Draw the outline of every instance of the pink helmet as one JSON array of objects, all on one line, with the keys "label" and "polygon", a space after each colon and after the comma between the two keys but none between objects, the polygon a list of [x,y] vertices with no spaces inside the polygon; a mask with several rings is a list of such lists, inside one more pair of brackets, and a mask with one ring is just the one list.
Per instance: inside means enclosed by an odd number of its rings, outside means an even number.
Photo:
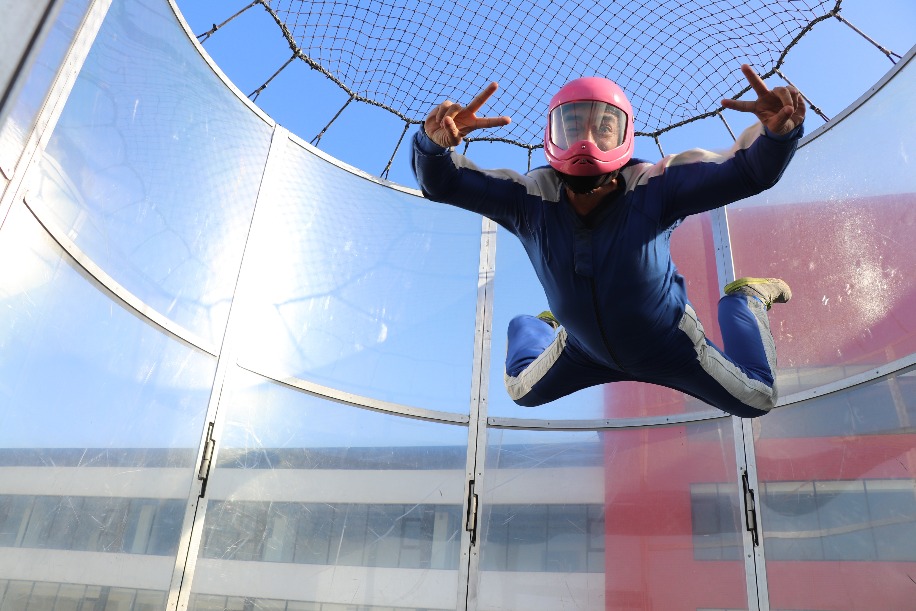
[{"label": "pink helmet", "polygon": [[565,85],[551,100],[548,111],[548,119],[545,131],[544,150],[549,163],[556,171],[573,176],[595,176],[613,172],[624,166],[632,157],[634,150],[634,129],[632,107],[622,89],[612,81],[599,77],[587,77],[574,80]]}]

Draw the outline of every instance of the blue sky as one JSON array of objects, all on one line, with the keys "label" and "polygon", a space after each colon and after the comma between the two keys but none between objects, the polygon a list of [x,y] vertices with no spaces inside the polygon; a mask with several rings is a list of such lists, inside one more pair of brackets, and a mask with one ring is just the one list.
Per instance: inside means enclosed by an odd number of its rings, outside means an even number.
[{"label": "blue sky", "polygon": [[[791,50],[781,71],[829,117],[835,116],[862,94],[892,66],[887,57],[847,26],[834,18],[819,23]],[[269,14],[257,5],[223,27],[204,43],[204,49],[245,95],[255,90],[290,57],[289,47]],[[307,141],[315,137],[345,103],[348,96],[329,79],[297,60],[284,70],[257,98],[257,104],[279,123]],[[351,103],[322,138],[318,148],[373,175],[380,175],[389,159],[405,124],[385,110],[363,103]],[[890,0],[878,3],[861,0],[843,0],[841,16],[893,52],[904,55],[916,41],[912,24],[916,22],[916,4],[910,0]],[[708,119],[664,133],[659,139],[666,154],[694,147],[714,149],[728,147],[731,138],[719,119]],[[247,0],[235,0],[219,3],[176,0],[193,33],[201,34],[247,5]],[[522,171],[527,168],[527,152],[511,145],[479,143],[470,148],[467,154],[483,167],[507,167]],[[390,180],[410,187],[416,186],[408,166],[407,141],[401,145],[388,176]],[[661,156],[653,139],[637,137],[637,156],[651,159]],[[490,101],[489,114],[503,114],[499,96],[511,96],[513,92],[503,90]],[[735,131],[748,123],[747,117],[731,112],[726,116]],[[824,122],[814,112],[809,111],[808,133]],[[532,166],[544,164],[542,151],[534,151]],[[771,79],[768,84],[784,84]]]}]

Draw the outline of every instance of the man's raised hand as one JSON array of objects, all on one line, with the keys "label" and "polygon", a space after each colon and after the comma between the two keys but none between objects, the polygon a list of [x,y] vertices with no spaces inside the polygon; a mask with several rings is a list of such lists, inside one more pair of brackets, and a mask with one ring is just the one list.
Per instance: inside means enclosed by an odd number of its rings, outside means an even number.
[{"label": "man's raised hand", "polygon": [[779,87],[769,90],[763,81],[751,67],[745,64],[740,68],[758,97],[756,101],[748,101],[728,99],[723,99],[721,103],[723,107],[737,111],[754,113],[760,121],[764,125],[774,134],[781,135],[788,133],[803,122],[806,110],[806,104],[799,91],[793,87]]},{"label": "man's raised hand", "polygon": [[490,117],[478,117],[476,113],[498,88],[497,82],[491,83],[465,107],[455,102],[445,101],[431,111],[424,122],[424,129],[429,138],[441,146],[446,147],[456,146],[471,132],[478,129],[496,127],[507,125],[512,121],[509,116]]}]

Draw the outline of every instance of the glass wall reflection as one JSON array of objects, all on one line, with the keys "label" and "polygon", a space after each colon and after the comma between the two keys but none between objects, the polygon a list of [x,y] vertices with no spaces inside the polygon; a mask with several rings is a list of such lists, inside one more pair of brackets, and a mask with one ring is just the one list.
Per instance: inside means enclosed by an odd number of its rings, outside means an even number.
[{"label": "glass wall reflection", "polygon": [[[222,338],[249,229],[234,353],[224,354],[230,374],[217,411],[217,453],[203,502],[188,604],[192,610],[408,610],[457,608],[469,551],[462,548],[468,427],[380,413],[330,401],[234,367],[235,358],[253,368],[396,404],[467,414],[470,398],[481,218],[380,184],[331,162],[294,138],[271,143],[271,126],[246,107],[210,70],[162,0],[115,2],[42,160],[40,187],[29,200],[103,269],[152,308],[217,345]],[[0,238],[0,422],[0,610],[162,609],[189,530],[196,458],[217,362],[127,310],[53,243],[22,202],[15,202]],[[731,419],[724,417],[694,424],[577,432],[489,430],[480,497],[477,601],[479,609],[747,608],[747,575]],[[910,248],[914,180],[904,157],[915,132],[892,115],[916,90],[899,76],[865,107],[804,148],[781,186],[730,211],[737,275],[782,275],[797,289],[792,304],[772,310],[784,396],[910,357],[916,347]],[[771,605],[779,609],[909,608],[916,544],[916,403],[912,373],[902,373],[784,408],[752,424],[761,485],[757,491]],[[502,389],[505,330],[510,317],[548,307],[515,238],[499,232],[489,395],[489,416],[547,419],[653,418],[705,411],[709,407],[671,391],[637,383],[592,388],[540,409],[518,409]],[[692,217],[674,234],[674,259],[686,279],[693,304],[716,343],[715,305],[720,292],[710,218]],[[35,112],[24,107],[20,130],[3,152],[17,155]],[[55,59],[36,80],[33,101],[43,97]],[[886,155],[849,157],[865,141]],[[72,0],[63,13],[75,19],[86,1]],[[277,145],[276,165],[266,168],[268,147]]]},{"label": "glass wall reflection", "polygon": [[906,583],[916,560],[916,428],[916,375],[908,372],[780,410],[754,423],[755,440],[761,489],[760,500],[771,604],[778,608],[854,609],[861,608],[905,608],[913,601]]},{"label": "glass wall reflection", "polygon": [[606,587],[609,607],[734,609],[748,607],[742,539],[743,523],[739,506],[741,485],[737,478],[731,418],[684,425],[610,431],[602,435],[607,473],[606,494],[607,548]]},{"label": "glass wall reflection", "polygon": [[414,420],[335,404],[238,369],[233,381],[231,394],[220,408],[224,422],[218,435],[221,446],[207,490],[207,504],[202,543],[193,582],[194,608],[209,609],[218,597],[224,605],[246,599],[257,600],[259,609],[295,603],[291,608],[332,609],[334,604],[399,609],[449,609],[458,606],[457,598],[467,437],[467,427]]},{"label": "glass wall reflection", "polygon": [[747,608],[737,481],[730,418],[698,424],[588,432],[490,430],[483,495],[479,600],[483,609],[556,609],[567,603],[583,609],[650,608]]},{"label": "glass wall reflection", "polygon": [[259,207],[245,269],[245,293],[252,308],[246,312],[240,351],[246,361],[327,386],[374,398],[423,408],[465,413],[469,411],[481,228],[481,218],[450,207],[431,203],[408,193],[384,187],[332,164],[295,142],[279,143],[283,155],[271,173],[271,195]]},{"label": "glass wall reflection", "polygon": [[35,124],[38,114],[56,76],[61,63],[71,44],[89,6],[89,0],[67,0],[62,3],[57,16],[46,38],[33,63],[24,83],[7,116],[7,120],[0,128],[0,168],[11,174],[24,148],[30,133]]},{"label": "glass wall reflection", "polygon": [[[100,588],[86,589],[83,585],[168,591],[194,473],[194,463],[215,368],[215,359],[170,337],[125,309],[81,273],[51,240],[23,205],[14,206],[0,234],[0,260],[18,262],[0,275],[0,377],[0,557],[0,579],[9,580],[5,601],[36,596],[35,592],[57,588],[37,582],[53,582],[68,592],[66,601],[78,590],[86,597],[99,596]],[[14,602],[4,602],[3,608],[17,608]]]},{"label": "glass wall reflection", "polygon": [[271,127],[245,107],[207,65],[176,20],[169,3],[156,0],[137,0],[129,2],[113,2],[45,152],[38,198],[81,249],[118,282],[157,311],[216,345],[221,341],[270,140]]},{"label": "glass wall reflection", "polygon": [[581,609],[605,609],[606,517],[605,488],[607,484],[603,440],[599,433],[530,432],[490,429],[488,433],[487,462],[479,500],[481,505],[479,523],[480,566],[478,602],[480,609],[558,609],[565,605]]},{"label": "glass wall reflection", "polygon": [[916,123],[901,119],[898,109],[916,96],[916,79],[912,60],[867,102],[799,151],[780,183],[771,190],[728,207],[736,275],[783,277],[793,288],[792,302],[772,309],[770,319],[776,340],[782,396],[825,384],[901,359],[916,351],[916,291],[909,271],[916,267],[916,254],[910,245],[916,222],[912,212],[916,199],[916,179],[908,152],[916,141]]}]

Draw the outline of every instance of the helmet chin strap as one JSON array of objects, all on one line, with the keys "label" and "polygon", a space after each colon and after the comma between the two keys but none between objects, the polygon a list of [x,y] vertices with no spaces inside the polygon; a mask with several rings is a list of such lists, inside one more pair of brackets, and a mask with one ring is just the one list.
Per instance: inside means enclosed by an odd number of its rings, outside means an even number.
[{"label": "helmet chin strap", "polygon": [[619,172],[618,171],[592,176],[575,176],[556,171],[564,185],[576,194],[583,195],[591,193],[608,184],[615,179]]}]

